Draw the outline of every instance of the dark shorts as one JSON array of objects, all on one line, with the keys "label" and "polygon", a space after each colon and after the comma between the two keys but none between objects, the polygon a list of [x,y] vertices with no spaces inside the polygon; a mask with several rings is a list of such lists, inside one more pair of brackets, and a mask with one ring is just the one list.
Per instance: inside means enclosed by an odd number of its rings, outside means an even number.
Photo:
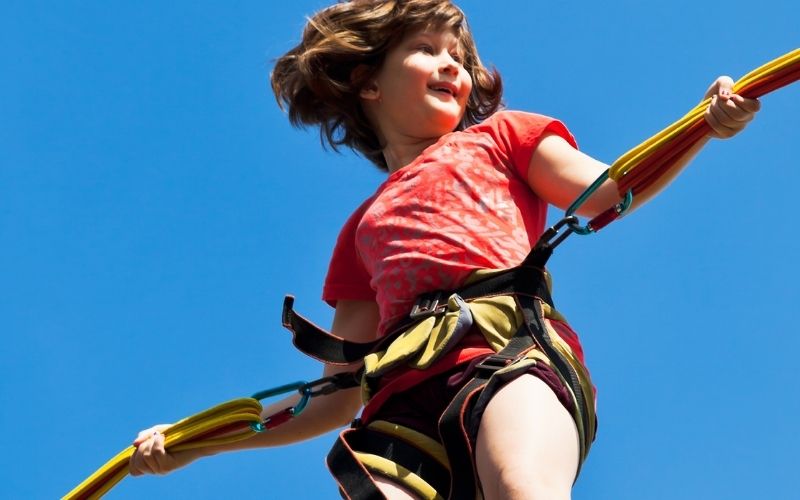
[{"label": "dark shorts", "polygon": [[[406,391],[394,395],[388,399],[374,415],[373,420],[384,420],[411,428],[439,441],[438,422],[445,409],[459,391],[470,379],[475,370],[475,366],[487,356],[480,356],[467,363],[457,366],[441,374],[436,375]],[[574,404],[569,391],[552,368],[540,363],[529,368],[527,372],[542,380],[554,393],[570,414],[573,412]]]}]

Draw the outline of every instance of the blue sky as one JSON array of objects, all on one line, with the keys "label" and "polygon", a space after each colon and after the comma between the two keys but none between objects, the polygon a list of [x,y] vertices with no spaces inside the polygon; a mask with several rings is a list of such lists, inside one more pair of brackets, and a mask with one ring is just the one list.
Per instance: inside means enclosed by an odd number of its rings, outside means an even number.
[{"label": "blue sky", "polygon": [[[332,311],[318,299],[332,245],[343,220],[381,181],[383,176],[356,155],[322,152],[315,131],[293,131],[275,104],[267,83],[271,62],[298,39],[304,16],[327,4],[323,1],[265,2],[50,2],[6,1],[0,21],[0,151],[0,328],[5,346],[0,352],[0,447],[7,459],[0,473],[0,498],[52,498],[66,493],[151,424],[176,420],[222,401],[292,380],[315,378],[319,367],[294,350],[278,319],[284,293],[297,295],[297,308],[321,324],[329,323]],[[694,499],[795,498],[796,425],[800,396],[795,380],[799,245],[793,221],[799,175],[796,148],[800,111],[800,84],[765,97],[759,118],[738,138],[711,143],[685,173],[653,203],[592,237],[573,237],[560,247],[551,264],[557,303],[580,333],[599,393],[600,434],[574,491],[575,499]],[[736,77],[798,46],[799,3],[788,0],[703,4],[686,0],[667,2],[548,2],[463,0],[483,57],[504,74],[508,107],[557,116],[569,126],[584,151],[607,163],[681,116],[697,102],[716,75]],[[107,498],[338,498],[322,460],[334,436],[290,447],[224,455],[201,461],[167,477],[126,478]]]}]

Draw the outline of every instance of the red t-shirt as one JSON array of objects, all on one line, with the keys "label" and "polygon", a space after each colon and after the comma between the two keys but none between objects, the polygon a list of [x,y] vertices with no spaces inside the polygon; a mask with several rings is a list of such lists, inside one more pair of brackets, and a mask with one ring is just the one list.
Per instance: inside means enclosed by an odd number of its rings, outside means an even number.
[{"label": "red t-shirt", "polygon": [[545,133],[556,133],[577,148],[571,134],[561,122],[542,115],[502,110],[480,124],[444,136],[425,150],[410,164],[392,173],[346,222],[338,238],[323,289],[323,299],[335,307],[336,300],[375,300],[379,306],[381,321],[378,333],[384,333],[391,324],[408,313],[416,297],[425,292],[458,288],[475,269],[500,269],[516,266],[524,259],[543,231],[546,218],[546,203],[533,193],[527,182],[527,169],[533,152]]}]

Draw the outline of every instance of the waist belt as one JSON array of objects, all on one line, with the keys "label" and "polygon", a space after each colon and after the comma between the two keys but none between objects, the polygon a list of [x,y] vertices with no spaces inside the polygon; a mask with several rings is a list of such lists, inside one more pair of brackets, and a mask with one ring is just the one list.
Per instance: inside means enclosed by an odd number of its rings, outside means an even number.
[{"label": "waist belt", "polygon": [[467,301],[479,298],[506,295],[524,296],[540,299],[553,308],[553,303],[543,266],[538,266],[528,263],[527,258],[525,263],[517,267],[495,273],[452,291],[436,291],[423,294],[417,299],[408,316],[402,319],[390,329],[388,334],[372,342],[363,343],[351,342],[336,336],[314,324],[293,310],[294,296],[285,296],[282,317],[283,326],[292,332],[294,346],[307,355],[329,364],[342,365],[353,363],[361,360],[369,354],[382,349],[389,345],[401,334],[420,320],[443,313],[447,307],[448,298],[454,294]]}]

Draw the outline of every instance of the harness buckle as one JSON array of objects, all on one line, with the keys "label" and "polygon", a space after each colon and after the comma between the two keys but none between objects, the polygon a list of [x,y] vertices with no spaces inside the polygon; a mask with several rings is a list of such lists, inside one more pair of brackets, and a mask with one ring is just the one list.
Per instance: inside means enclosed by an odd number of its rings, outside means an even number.
[{"label": "harness buckle", "polygon": [[426,294],[421,294],[414,304],[410,313],[409,318],[414,319],[439,314],[445,311],[447,307],[447,300],[441,291],[437,291]]},{"label": "harness buckle", "polygon": [[496,353],[483,359],[475,366],[475,370],[487,371],[493,373],[508,366],[518,359],[519,356],[513,356]]}]

